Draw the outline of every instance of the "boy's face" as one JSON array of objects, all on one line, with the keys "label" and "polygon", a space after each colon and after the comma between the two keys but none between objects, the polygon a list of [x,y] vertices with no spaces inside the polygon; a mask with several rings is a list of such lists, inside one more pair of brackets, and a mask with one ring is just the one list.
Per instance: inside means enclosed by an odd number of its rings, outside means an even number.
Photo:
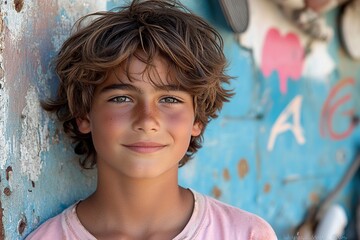
[{"label": "boy's face", "polygon": [[83,133],[91,132],[96,152],[98,169],[106,169],[129,177],[144,178],[156,177],[170,170],[177,172],[178,164],[187,151],[192,136],[198,136],[201,132],[201,125],[195,121],[193,98],[189,93],[175,88],[170,81],[166,79],[168,70],[164,59],[158,56],[153,60],[159,75],[151,75],[153,81],[163,84],[165,88],[159,88],[150,82],[147,73],[142,74],[146,66],[143,62],[134,57],[129,66],[129,71],[132,81],[127,78],[127,74],[119,67],[105,82],[96,87],[90,112],[85,119],[77,119],[79,130]]}]

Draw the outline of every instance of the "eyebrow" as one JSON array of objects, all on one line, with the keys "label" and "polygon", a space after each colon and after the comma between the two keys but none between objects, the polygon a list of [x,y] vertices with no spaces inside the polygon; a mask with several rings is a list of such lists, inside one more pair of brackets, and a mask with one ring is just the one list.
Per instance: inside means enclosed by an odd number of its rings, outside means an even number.
[{"label": "eyebrow", "polygon": [[[106,86],[101,89],[100,92],[101,93],[107,92],[113,90],[128,90],[140,93],[142,93],[142,90],[131,84],[113,84]],[[185,91],[184,89],[177,85],[176,85],[168,84],[170,85],[165,85],[155,86],[156,90],[157,89],[168,91]]]},{"label": "eyebrow", "polygon": [[100,93],[109,92],[107,91],[116,90],[129,90],[137,92],[141,92],[141,90],[133,85],[129,84],[110,84],[112,85],[108,85],[104,87],[100,90]]}]

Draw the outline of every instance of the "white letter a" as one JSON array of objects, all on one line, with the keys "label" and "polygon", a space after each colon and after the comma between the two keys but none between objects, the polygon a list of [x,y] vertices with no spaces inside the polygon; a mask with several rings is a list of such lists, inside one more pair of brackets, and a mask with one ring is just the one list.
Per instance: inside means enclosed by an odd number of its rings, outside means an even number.
[{"label": "white letter a", "polygon": [[[303,144],[305,143],[305,139],[302,132],[302,128],[300,124],[300,111],[302,100],[302,96],[298,95],[292,100],[285,109],[280,115],[276,121],[272,129],[267,147],[268,151],[272,151],[277,137],[279,134],[284,132],[290,130],[292,131],[296,139],[299,144]],[[291,117],[292,114],[293,116],[293,124],[287,123],[287,119]]]}]

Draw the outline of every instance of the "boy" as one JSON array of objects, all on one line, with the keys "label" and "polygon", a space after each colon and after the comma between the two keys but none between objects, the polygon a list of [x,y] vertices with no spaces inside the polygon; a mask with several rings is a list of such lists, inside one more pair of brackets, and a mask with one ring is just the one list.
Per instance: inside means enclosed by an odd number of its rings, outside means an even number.
[{"label": "boy", "polygon": [[226,63],[222,50],[223,46],[221,36],[203,20],[187,11],[183,6],[172,1],[159,0],[135,1],[131,5],[114,12],[104,12],[92,14],[79,20],[77,30],[63,45],[57,58],[56,69],[60,82],[57,99],[42,104],[46,110],[56,112],[64,127],[64,131],[74,139],[75,152],[85,156],[82,162],[83,167],[97,167],[98,179],[96,191],[86,199],[75,204],[59,215],[46,222],[26,239],[180,239],[249,239],[268,240],[277,239],[272,229],[262,218],[227,205],[188,189],[178,186],[178,167],[184,165],[201,146],[202,135],[208,122],[216,117],[224,102],[233,94],[221,86],[231,78],[224,74]]}]

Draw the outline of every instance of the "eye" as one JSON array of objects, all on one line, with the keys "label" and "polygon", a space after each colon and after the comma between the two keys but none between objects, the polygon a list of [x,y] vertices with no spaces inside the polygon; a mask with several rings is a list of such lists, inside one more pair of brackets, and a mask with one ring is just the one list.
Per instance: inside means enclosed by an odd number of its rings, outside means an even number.
[{"label": "eye", "polygon": [[161,99],[160,102],[163,103],[171,104],[182,103],[182,101],[174,97],[165,97]]},{"label": "eye", "polygon": [[109,102],[122,103],[127,102],[131,102],[131,99],[129,97],[125,96],[117,96],[115,97],[114,97],[110,99],[109,98]]}]

